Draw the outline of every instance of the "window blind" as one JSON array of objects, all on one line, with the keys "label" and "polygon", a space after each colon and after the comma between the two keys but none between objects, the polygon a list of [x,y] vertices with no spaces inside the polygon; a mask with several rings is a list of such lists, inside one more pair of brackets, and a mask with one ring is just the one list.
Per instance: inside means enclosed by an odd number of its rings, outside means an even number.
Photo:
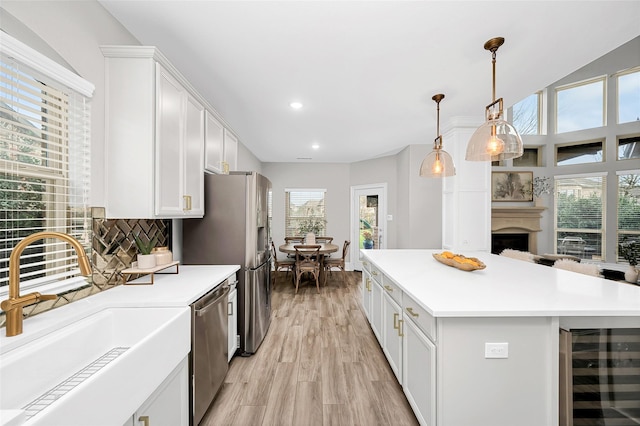
[{"label": "window blind", "polygon": [[324,235],[326,227],[325,204],[325,196],[326,190],[322,189],[309,189],[301,190],[285,189],[285,236],[292,236],[305,235],[309,232],[313,232],[317,235]]},{"label": "window blind", "polygon": [[[555,179],[555,223],[557,242],[557,252],[562,253],[563,247],[576,246],[581,247],[579,253],[572,253],[584,258],[602,258],[604,252],[603,243],[604,238],[603,217],[606,181],[606,177],[602,175],[598,176],[575,176]],[[578,244],[574,244],[577,240]]]},{"label": "window blind", "polygon": [[[27,235],[44,230],[62,232],[77,238],[88,251],[90,247],[91,226],[89,202],[90,180],[90,107],[88,98],[3,53],[0,58],[0,286],[7,286],[9,257],[14,246]],[[26,248],[21,257],[21,288],[31,288],[78,275],[77,256],[70,246],[58,240],[47,239],[35,242]]]},{"label": "window blind", "polygon": [[[633,173],[628,172],[618,174],[618,198],[617,215],[618,213],[617,238],[618,247],[621,242],[635,240],[640,242],[640,171]],[[618,255],[618,261],[626,261],[621,257]],[[619,254],[619,249],[615,251]]]}]

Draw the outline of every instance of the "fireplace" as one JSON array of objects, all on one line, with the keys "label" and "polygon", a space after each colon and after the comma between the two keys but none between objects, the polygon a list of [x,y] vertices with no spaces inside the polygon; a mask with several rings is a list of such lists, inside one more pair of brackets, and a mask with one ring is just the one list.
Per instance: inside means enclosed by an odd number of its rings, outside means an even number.
[{"label": "fireplace", "polygon": [[537,232],[541,232],[540,220],[545,207],[494,207],[492,210],[492,221],[491,225],[492,235],[492,253],[499,254],[503,249],[508,248],[524,251],[528,251],[537,255]]},{"label": "fireplace", "polygon": [[492,233],[491,253],[496,254],[500,254],[505,249],[512,249],[522,251],[529,251],[529,233]]}]

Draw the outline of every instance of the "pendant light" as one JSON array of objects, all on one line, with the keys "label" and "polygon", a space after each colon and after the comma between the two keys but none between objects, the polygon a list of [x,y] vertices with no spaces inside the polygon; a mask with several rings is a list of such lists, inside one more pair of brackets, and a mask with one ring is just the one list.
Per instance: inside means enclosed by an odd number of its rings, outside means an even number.
[{"label": "pendant light", "polygon": [[465,159],[469,161],[498,161],[523,156],[523,149],[522,140],[516,129],[502,118],[503,114],[503,98],[496,99],[496,52],[500,46],[504,43],[504,38],[500,37],[496,37],[491,39],[484,44],[484,49],[492,52],[493,82],[493,102],[486,107],[485,115],[487,121],[474,132],[468,144]]},{"label": "pendant light", "polygon": [[439,123],[439,115],[440,111],[439,102],[446,96],[443,94],[436,94],[431,98],[437,103],[437,136],[434,141],[434,149],[425,158],[422,163],[420,169],[420,176],[434,178],[451,176],[455,175],[455,169],[451,155],[442,149],[442,143],[443,139],[440,134]]}]

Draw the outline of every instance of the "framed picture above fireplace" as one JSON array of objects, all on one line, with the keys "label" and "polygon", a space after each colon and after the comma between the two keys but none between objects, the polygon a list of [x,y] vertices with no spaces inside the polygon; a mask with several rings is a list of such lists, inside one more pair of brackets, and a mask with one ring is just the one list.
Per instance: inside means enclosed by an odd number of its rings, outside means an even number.
[{"label": "framed picture above fireplace", "polygon": [[492,197],[492,201],[501,202],[528,202],[533,201],[532,183],[533,179],[533,172],[492,172],[491,191]]}]

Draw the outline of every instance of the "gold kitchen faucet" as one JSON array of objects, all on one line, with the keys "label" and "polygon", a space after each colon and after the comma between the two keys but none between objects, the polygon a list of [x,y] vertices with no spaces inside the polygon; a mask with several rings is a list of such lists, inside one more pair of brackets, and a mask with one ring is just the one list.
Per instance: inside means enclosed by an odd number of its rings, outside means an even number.
[{"label": "gold kitchen faucet", "polygon": [[44,231],[29,235],[20,241],[14,248],[10,256],[9,265],[9,290],[8,299],[1,302],[0,307],[6,314],[6,336],[10,337],[21,334],[23,330],[23,307],[44,300],[51,300],[56,298],[56,295],[43,295],[38,292],[34,292],[20,297],[20,257],[25,248],[33,242],[45,238],[57,238],[70,244],[76,252],[78,257],[78,262],[82,275],[87,276],[91,274],[91,268],[89,260],[81,244],[73,237],[64,233],[48,231]]}]

